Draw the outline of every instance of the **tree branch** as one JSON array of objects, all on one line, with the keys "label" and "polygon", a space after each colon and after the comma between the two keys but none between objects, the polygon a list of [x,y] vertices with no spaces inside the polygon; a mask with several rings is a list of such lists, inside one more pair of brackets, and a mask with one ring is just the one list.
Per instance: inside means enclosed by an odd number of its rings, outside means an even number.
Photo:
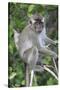
[{"label": "tree branch", "polygon": [[56,63],[53,57],[53,61],[55,68],[55,69],[58,75],[58,71]]},{"label": "tree branch", "polygon": [[55,79],[59,80],[58,79],[58,78],[53,71],[52,71],[47,67],[44,65],[44,69],[50,73],[51,75],[55,77]]}]

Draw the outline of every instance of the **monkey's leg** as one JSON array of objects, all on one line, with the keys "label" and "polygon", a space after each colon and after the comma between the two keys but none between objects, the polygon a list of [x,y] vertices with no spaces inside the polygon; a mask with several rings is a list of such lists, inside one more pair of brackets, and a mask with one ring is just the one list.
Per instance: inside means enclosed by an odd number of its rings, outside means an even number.
[{"label": "monkey's leg", "polygon": [[30,86],[29,85],[30,80],[29,82],[30,78],[30,74],[29,63],[28,59],[31,51],[31,49],[30,48],[24,52],[23,55],[23,59],[25,63],[25,71],[26,75],[25,73],[25,79],[26,87]]},{"label": "monkey's leg", "polygon": [[49,55],[53,57],[54,57],[55,60],[57,58],[57,54],[54,52],[46,48],[42,48],[42,46],[39,51],[41,53]]},{"label": "monkey's leg", "polygon": [[25,67],[26,73],[25,78],[26,82],[25,80],[26,84],[26,87],[30,86],[29,85],[29,67],[27,63],[25,63]]},{"label": "monkey's leg", "polygon": [[44,54],[40,53],[39,54],[38,60],[36,64],[37,65],[43,66],[43,60]]},{"label": "monkey's leg", "polygon": [[38,50],[36,47],[32,47],[30,54],[29,52],[28,62],[30,69],[30,70],[34,69],[36,64],[38,60],[39,55]]},{"label": "monkey's leg", "polygon": [[[27,70],[29,68],[28,74],[31,70],[31,75],[30,84],[28,85],[26,86],[30,86],[29,85],[32,86],[33,77],[34,71],[33,71],[35,67],[36,63],[38,59],[38,55],[39,57],[38,53],[38,49],[35,47],[31,47],[33,48],[30,48],[24,52],[25,63],[26,61],[28,65],[28,66]],[[27,73],[26,72],[26,74],[27,74]],[[26,80],[27,80],[27,79],[26,78]]]},{"label": "monkey's leg", "polygon": [[31,87],[32,85],[34,73],[34,69],[36,65],[38,58],[39,54],[38,56],[38,49],[35,47],[33,47],[28,59],[29,63],[29,65],[31,72],[30,85]]}]

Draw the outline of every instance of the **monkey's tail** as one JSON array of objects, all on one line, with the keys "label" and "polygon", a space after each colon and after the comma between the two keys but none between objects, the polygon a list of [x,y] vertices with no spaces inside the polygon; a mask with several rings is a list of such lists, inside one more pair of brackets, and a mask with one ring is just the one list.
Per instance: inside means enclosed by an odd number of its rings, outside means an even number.
[{"label": "monkey's tail", "polygon": [[31,71],[31,76],[30,85],[28,86],[32,86],[32,85],[34,74],[34,70]]}]

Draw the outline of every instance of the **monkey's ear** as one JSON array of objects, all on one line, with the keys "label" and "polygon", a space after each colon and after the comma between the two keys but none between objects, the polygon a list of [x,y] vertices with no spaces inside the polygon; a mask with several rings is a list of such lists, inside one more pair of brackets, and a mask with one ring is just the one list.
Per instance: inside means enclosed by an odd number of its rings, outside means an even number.
[{"label": "monkey's ear", "polygon": [[34,19],[30,19],[29,22],[29,24],[34,24],[36,21]]},{"label": "monkey's ear", "polygon": [[33,21],[29,20],[29,24],[32,24],[32,22]]}]

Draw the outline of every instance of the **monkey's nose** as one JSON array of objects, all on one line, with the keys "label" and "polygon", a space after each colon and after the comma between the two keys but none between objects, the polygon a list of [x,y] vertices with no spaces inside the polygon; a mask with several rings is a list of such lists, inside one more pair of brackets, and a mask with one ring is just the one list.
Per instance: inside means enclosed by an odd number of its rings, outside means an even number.
[{"label": "monkey's nose", "polygon": [[41,33],[41,30],[40,29],[36,32]]}]

